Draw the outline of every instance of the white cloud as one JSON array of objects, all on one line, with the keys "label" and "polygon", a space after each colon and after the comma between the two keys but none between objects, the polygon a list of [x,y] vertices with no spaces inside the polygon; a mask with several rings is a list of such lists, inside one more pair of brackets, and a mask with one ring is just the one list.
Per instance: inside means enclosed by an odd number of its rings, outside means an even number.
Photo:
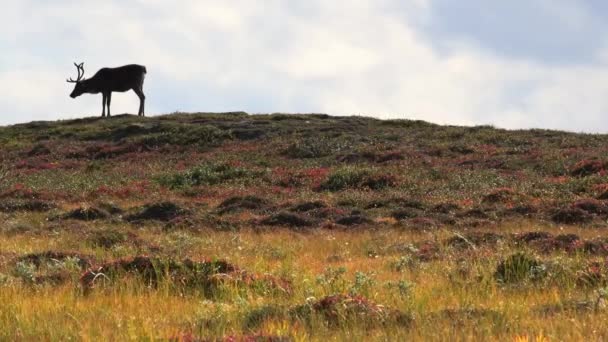
[{"label": "white cloud", "polygon": [[[414,118],[449,124],[493,124],[509,128],[540,127],[595,131],[608,131],[608,120],[602,120],[608,108],[608,73],[605,53],[598,52],[596,64],[559,65],[499,56],[482,46],[464,39],[451,41],[446,50],[438,51],[429,39],[417,30],[428,19],[432,0],[358,0],[349,2],[313,0],[302,2],[271,0],[255,3],[242,0],[215,1],[207,0],[162,1],[158,0],[83,2],[63,0],[50,3],[31,0],[13,1],[0,16],[0,45],[7,53],[1,57],[0,76],[0,110],[6,114],[0,123],[79,116],[83,113],[97,114],[101,109],[101,96],[84,96],[73,101],[69,97],[70,87],[62,81],[74,72],[71,60],[84,61],[89,77],[98,67],[137,62],[145,64],[149,72],[146,84],[149,112],[169,112],[175,110],[228,110],[305,112],[310,111],[338,114],[360,114],[387,117]],[[587,13],[572,3],[560,3],[547,7],[573,26],[584,24]],[[132,94],[113,96],[113,113],[137,110],[137,98]]]}]

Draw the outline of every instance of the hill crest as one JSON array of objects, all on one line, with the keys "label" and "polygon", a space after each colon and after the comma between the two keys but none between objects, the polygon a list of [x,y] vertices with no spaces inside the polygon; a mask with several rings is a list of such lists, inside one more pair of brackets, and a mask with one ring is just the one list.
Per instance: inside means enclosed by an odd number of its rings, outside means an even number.
[{"label": "hill crest", "polygon": [[[281,213],[280,208],[295,198],[313,198],[330,205],[333,209],[359,217],[365,222],[390,218],[399,223],[415,224],[424,219],[436,226],[517,219],[552,220],[558,222],[602,222],[605,216],[603,199],[608,188],[606,176],[608,136],[570,133],[546,130],[504,130],[487,126],[465,127],[436,125],[422,121],[402,120],[382,120],[357,116],[335,117],[323,114],[291,114],[251,115],[241,112],[180,114],[144,118],[124,114],[110,118],[89,118],[51,122],[34,122],[0,128],[0,143],[3,147],[2,162],[2,187],[7,195],[16,189],[26,189],[50,200],[49,207],[103,200],[139,204],[171,198],[188,205],[202,201],[216,204],[235,196],[254,196],[273,203],[271,212]],[[334,225],[340,218],[336,216],[332,219],[314,219],[315,225]],[[402,200],[420,203],[420,208],[404,207]],[[431,210],[443,206],[458,208],[444,213]],[[581,208],[580,200],[594,207],[593,211]]]}]

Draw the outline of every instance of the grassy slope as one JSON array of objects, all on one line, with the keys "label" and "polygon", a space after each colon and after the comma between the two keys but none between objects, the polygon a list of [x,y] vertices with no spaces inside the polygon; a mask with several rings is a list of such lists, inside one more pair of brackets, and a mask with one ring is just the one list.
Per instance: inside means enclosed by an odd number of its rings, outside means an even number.
[{"label": "grassy slope", "polygon": [[[0,339],[26,338],[65,339],[116,339],[191,336],[213,338],[259,334],[287,336],[297,339],[365,339],[373,337],[436,339],[455,334],[464,338],[499,339],[530,336],[570,339],[606,337],[606,316],[600,305],[607,272],[602,258],[608,254],[608,245],[603,238],[608,212],[604,198],[608,185],[605,169],[608,136],[576,134],[542,130],[508,131],[485,127],[439,126],[423,122],[315,115],[253,115],[229,113],[225,114],[179,114],[150,118],[126,116],[24,124],[0,128],[0,218],[0,303]],[[20,256],[46,251],[73,251],[92,258],[94,264],[144,254],[168,260],[223,258],[251,272],[285,278],[293,284],[290,296],[261,287],[223,282],[211,292],[177,284],[174,277],[155,287],[135,276],[117,277],[85,294],[77,279],[82,271],[73,258],[43,261],[41,266],[18,260]],[[316,313],[311,322],[293,313],[296,306],[337,293],[350,293],[389,307],[414,320],[408,323],[382,316],[385,322],[366,326],[356,317],[376,317],[371,303],[354,317],[342,312],[337,317]],[[500,261],[520,250],[540,263],[516,267],[517,280],[498,281],[495,272]],[[522,232],[545,231],[552,235],[523,241]]]}]

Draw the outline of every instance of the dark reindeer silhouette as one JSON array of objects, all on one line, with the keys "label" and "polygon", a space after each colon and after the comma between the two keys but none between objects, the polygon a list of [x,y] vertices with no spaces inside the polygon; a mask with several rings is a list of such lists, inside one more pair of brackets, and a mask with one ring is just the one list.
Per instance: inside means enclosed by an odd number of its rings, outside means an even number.
[{"label": "dark reindeer silhouette", "polygon": [[74,89],[69,97],[75,98],[85,93],[95,94],[102,93],[102,116],[104,118],[106,105],[108,110],[106,115],[110,116],[110,105],[112,92],[125,92],[132,89],[136,93],[140,100],[140,104],[138,114],[140,116],[144,116],[145,96],[143,92],[143,85],[145,76],[147,71],[145,66],[133,64],[114,68],[102,68],[92,77],[88,79],[84,79],[84,70],[83,63],[78,64],[74,63],[78,71],[78,76],[75,81],[71,78],[66,81],[69,83],[75,83]]}]

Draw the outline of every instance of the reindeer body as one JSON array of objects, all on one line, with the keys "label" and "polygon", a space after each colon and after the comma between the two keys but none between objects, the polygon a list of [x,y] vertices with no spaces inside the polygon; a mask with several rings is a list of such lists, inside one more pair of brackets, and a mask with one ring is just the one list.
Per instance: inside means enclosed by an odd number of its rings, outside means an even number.
[{"label": "reindeer body", "polygon": [[94,76],[88,79],[83,78],[84,74],[83,63],[79,65],[75,64],[78,69],[78,80],[69,79],[68,82],[75,83],[74,89],[69,97],[75,98],[85,93],[94,94],[102,93],[102,117],[106,115],[105,109],[107,105],[107,115],[110,116],[110,105],[112,92],[124,92],[132,90],[136,93],[140,100],[140,105],[138,115],[144,116],[145,96],[143,92],[143,84],[147,71],[145,66],[133,64],[123,66],[115,68],[103,68],[96,72]]}]

